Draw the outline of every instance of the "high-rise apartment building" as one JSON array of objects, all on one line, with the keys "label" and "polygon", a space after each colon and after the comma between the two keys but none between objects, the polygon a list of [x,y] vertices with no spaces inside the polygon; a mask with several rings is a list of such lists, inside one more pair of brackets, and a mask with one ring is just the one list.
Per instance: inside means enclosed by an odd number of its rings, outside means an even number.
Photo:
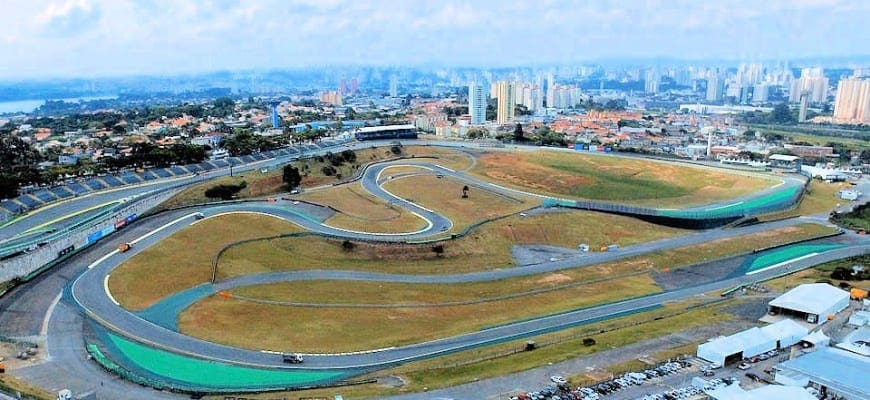
[{"label": "high-rise apartment building", "polygon": [[824,77],[823,72],[821,68],[804,68],[801,73],[801,78],[792,81],[789,94],[789,101],[795,103],[800,101],[802,91],[808,91],[808,101],[812,103],[820,103],[825,101],[827,97],[827,93],[829,82],[828,78]]},{"label": "high-rise apartment building", "polygon": [[651,70],[646,72],[645,79],[645,92],[650,93],[658,93],[660,84],[661,78],[656,70]]},{"label": "high-rise apartment building", "polygon": [[724,80],[719,77],[714,75],[707,80],[706,101],[719,101],[722,99],[725,90],[724,85]]},{"label": "high-rise apartment building", "polygon": [[497,100],[497,117],[496,122],[499,124],[507,124],[513,122],[516,103],[516,95],[514,85],[512,82],[506,81],[499,81],[494,84]]},{"label": "high-rise apartment building", "polygon": [[835,101],[833,118],[835,122],[846,123],[870,123],[870,79],[861,79],[853,77],[844,79],[839,82]]},{"label": "high-rise apartment building", "polygon": [[485,123],[487,100],[483,85],[475,83],[469,85],[468,101],[469,109],[469,113],[471,117],[470,122],[473,125],[481,125]]},{"label": "high-rise apartment building", "polygon": [[394,98],[399,96],[398,95],[398,77],[395,75],[391,75],[389,79],[389,96]]}]

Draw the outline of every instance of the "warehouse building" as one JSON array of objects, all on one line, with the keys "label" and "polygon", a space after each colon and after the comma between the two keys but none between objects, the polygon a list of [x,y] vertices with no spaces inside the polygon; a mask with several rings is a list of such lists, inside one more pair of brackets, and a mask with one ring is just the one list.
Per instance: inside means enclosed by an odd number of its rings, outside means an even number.
[{"label": "warehouse building", "polygon": [[730,364],[773,350],[788,347],[799,342],[808,333],[808,329],[793,321],[786,319],[762,328],[754,327],[730,336],[718,338],[698,346],[697,356],[708,361],[724,366]]},{"label": "warehouse building", "polygon": [[813,324],[822,324],[830,317],[846,308],[849,303],[849,293],[826,283],[815,283],[801,285],[783,294],[770,302],[768,308],[771,315],[785,315],[801,319]]},{"label": "warehouse building", "polygon": [[775,381],[783,385],[803,387],[811,386],[816,388],[822,394],[830,398],[835,395],[848,400],[870,400],[870,379],[867,379],[867,374],[870,369],[870,358],[832,347],[827,347],[781,363],[776,368]]},{"label": "warehouse building", "polygon": [[718,400],[819,400],[802,388],[790,386],[771,385],[767,385],[747,391],[742,388],[737,384],[733,384],[719,388],[706,392],[711,399]]}]

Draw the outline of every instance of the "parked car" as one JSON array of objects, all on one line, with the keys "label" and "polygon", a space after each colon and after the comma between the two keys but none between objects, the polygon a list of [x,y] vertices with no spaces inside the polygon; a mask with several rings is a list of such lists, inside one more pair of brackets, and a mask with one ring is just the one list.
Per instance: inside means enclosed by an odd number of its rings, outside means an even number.
[{"label": "parked car", "polygon": [[737,368],[741,370],[747,370],[751,368],[751,366],[749,363],[743,362],[739,364]]},{"label": "parked car", "polygon": [[557,384],[565,384],[567,383],[567,379],[562,376],[556,375],[550,377],[550,381]]}]

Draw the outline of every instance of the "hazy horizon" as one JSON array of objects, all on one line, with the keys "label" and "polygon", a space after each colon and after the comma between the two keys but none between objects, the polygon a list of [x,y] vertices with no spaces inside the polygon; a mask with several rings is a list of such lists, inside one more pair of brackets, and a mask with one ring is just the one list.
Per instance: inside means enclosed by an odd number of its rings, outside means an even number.
[{"label": "hazy horizon", "polygon": [[412,1],[276,0],[175,2],[168,0],[117,1],[105,0],[38,0],[6,7],[0,21],[6,28],[0,35],[0,48],[6,56],[0,62],[0,80],[143,75],[175,75],[221,71],[289,69],[322,65],[349,66],[445,66],[494,67],[592,62],[603,59],[752,60],[865,57],[868,51],[860,36],[870,18],[870,3],[841,0],[774,0],[758,3],[747,0],[725,2],[663,1],[581,2],[563,1]]}]

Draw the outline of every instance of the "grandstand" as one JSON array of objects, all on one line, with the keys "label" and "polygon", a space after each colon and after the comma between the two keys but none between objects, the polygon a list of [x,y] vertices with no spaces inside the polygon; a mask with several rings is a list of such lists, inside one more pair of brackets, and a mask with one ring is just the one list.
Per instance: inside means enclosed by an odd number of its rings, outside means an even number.
[{"label": "grandstand", "polygon": [[356,131],[355,135],[357,140],[363,141],[364,140],[402,139],[416,139],[418,136],[418,130],[416,126],[412,125],[389,125],[387,126],[363,127]]}]

